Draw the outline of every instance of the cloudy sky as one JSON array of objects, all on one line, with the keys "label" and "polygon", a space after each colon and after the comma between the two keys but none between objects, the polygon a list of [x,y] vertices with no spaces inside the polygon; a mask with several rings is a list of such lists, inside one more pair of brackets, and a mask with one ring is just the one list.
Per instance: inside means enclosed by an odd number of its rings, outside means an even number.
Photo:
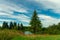
[{"label": "cloudy sky", "polygon": [[31,17],[33,13],[34,9],[36,9],[39,17],[44,27],[46,27],[50,25],[59,23],[60,21],[60,0],[0,0],[0,25],[1,25],[3,21],[8,21],[6,22],[15,21],[18,23],[24,23],[22,24],[26,26],[29,25],[29,21],[31,20]]}]

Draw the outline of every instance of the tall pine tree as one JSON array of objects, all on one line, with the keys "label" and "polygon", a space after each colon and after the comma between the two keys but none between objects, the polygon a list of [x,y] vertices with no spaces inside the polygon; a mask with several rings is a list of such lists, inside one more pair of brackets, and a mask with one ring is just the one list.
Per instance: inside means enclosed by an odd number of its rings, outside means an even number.
[{"label": "tall pine tree", "polygon": [[40,20],[39,19],[38,15],[37,14],[36,10],[35,9],[32,17],[32,18],[30,22],[30,24],[33,30],[33,33],[36,33],[40,31],[42,25]]}]

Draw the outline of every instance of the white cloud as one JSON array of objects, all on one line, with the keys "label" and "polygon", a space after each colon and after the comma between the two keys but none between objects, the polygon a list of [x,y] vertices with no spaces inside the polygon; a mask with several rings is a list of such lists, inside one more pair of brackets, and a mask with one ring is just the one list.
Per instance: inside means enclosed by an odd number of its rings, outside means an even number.
[{"label": "white cloud", "polygon": [[21,14],[17,16],[12,15],[8,15],[10,16],[8,17],[15,18],[20,21],[25,22],[29,22],[31,20],[28,18],[31,18],[23,14]]},{"label": "white cloud", "polygon": [[19,14],[18,16],[16,15],[14,15],[6,13],[0,12],[1,13],[0,16],[4,18],[4,17],[9,18],[16,19],[16,20],[4,19],[0,19],[0,21],[8,21],[6,22],[15,21],[19,21],[29,23],[30,19],[31,18],[23,14]]},{"label": "white cloud", "polygon": [[6,13],[0,12],[0,15],[9,15]]},{"label": "white cloud", "polygon": [[[48,10],[49,9],[53,9],[53,12],[58,13],[60,14],[60,0],[33,0],[33,1],[37,2],[37,3],[42,5],[44,9]],[[32,1],[32,0],[31,0],[31,1]]]},{"label": "white cloud", "polygon": [[[0,12],[1,13],[0,16],[3,17],[9,18],[16,19],[19,21],[24,22],[29,22],[30,21],[30,17],[27,16],[23,14],[18,15],[14,15],[5,13]],[[3,20],[3,19],[2,18],[2,20]]]},{"label": "white cloud", "polygon": [[13,11],[15,11],[23,13],[28,13],[27,8],[24,8],[26,7],[21,4],[19,4],[19,5],[13,2],[6,0],[0,0],[0,12],[3,11],[7,12],[8,13],[13,14]]},{"label": "white cloud", "polygon": [[27,16],[23,14],[17,15],[19,16],[15,15],[11,15],[13,14],[13,11],[15,11],[23,13],[28,13],[27,8],[26,8],[22,5],[21,4],[17,5],[14,3],[7,2],[6,0],[1,0],[0,3],[0,15],[1,17],[6,16],[6,19],[8,17],[9,18],[13,18],[11,19],[15,18],[16,20],[3,19],[0,19],[0,21],[9,21],[7,22],[12,21],[18,21],[25,22],[29,22],[30,21],[28,16]]},{"label": "white cloud", "polygon": [[60,19],[57,19],[50,16],[44,15],[38,15],[41,20],[44,27],[48,27],[49,25],[58,24],[60,21]]},{"label": "white cloud", "polygon": [[11,6],[6,4],[0,4],[0,11],[4,11],[10,13],[10,14],[14,12],[12,11],[15,11],[23,13],[27,13],[28,11],[26,9],[19,7],[16,5]]},{"label": "white cloud", "polygon": [[5,22],[9,22],[13,21],[14,22],[16,20],[10,20],[4,19],[0,19],[0,22],[7,21]]}]

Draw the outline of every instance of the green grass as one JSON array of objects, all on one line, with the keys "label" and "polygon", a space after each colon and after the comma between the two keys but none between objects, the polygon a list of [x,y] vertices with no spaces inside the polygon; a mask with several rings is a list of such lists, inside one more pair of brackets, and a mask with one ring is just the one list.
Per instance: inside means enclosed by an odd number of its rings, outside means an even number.
[{"label": "green grass", "polygon": [[48,36],[38,36],[34,37],[30,36],[32,37],[20,36],[16,37],[11,40],[60,40],[60,35],[50,35],[52,36],[46,35]]}]

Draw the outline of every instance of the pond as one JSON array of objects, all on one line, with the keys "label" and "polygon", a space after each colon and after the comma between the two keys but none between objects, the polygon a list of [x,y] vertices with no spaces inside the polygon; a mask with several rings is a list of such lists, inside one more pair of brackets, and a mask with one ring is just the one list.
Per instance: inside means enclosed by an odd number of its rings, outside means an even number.
[{"label": "pond", "polygon": [[24,34],[31,34],[33,33],[29,31],[25,31]]}]

